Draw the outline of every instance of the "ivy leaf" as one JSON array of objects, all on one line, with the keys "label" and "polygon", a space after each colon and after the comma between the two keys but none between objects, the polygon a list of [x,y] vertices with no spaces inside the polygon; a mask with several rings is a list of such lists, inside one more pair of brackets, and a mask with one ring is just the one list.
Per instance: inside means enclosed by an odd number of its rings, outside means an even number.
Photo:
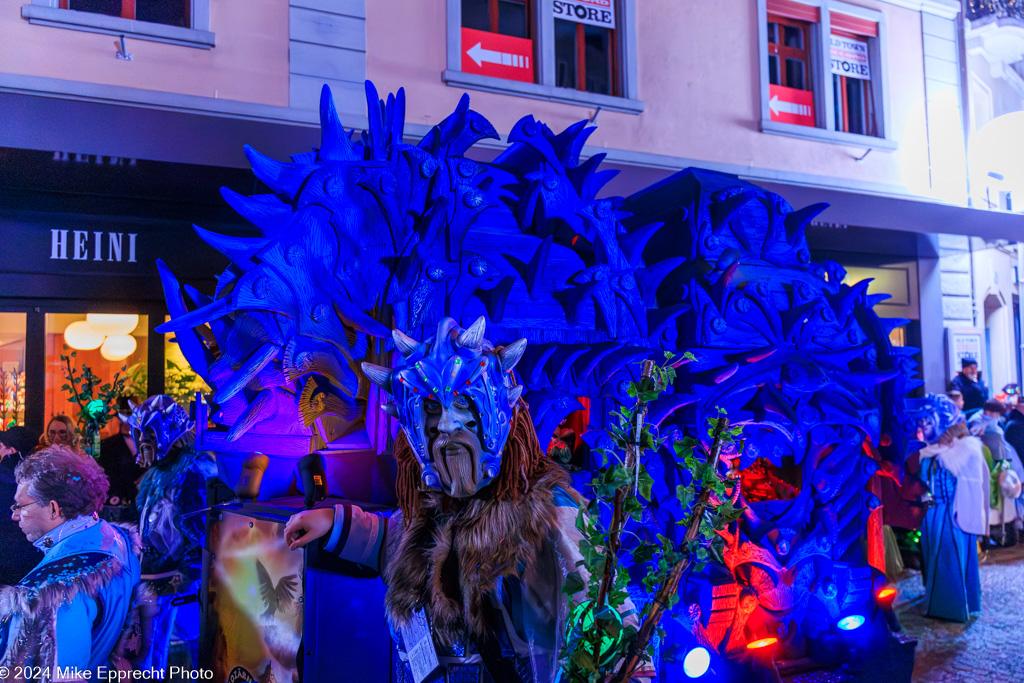
[{"label": "ivy leaf", "polygon": [[654,481],[653,477],[647,472],[646,468],[641,468],[638,479],[638,490],[640,495],[649,501],[651,498]]},{"label": "ivy leaf", "polygon": [[586,588],[586,584],[583,580],[580,573],[575,571],[567,574],[564,584],[562,588],[562,592],[571,595],[584,591]]}]

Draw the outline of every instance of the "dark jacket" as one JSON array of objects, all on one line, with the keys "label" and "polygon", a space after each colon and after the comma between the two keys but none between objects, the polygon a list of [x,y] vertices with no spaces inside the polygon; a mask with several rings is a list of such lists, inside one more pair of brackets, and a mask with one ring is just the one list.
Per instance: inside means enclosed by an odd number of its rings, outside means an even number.
[{"label": "dark jacket", "polygon": [[42,557],[40,553],[27,539],[6,508],[14,503],[14,497],[17,486],[14,475],[14,468],[20,460],[20,456],[16,454],[6,457],[0,465],[0,545],[3,549],[3,558],[0,562],[0,585],[15,585],[31,570],[35,567]]},{"label": "dark jacket", "polygon": [[989,395],[988,389],[982,381],[972,381],[961,372],[955,377],[951,383],[952,389],[960,391],[964,399],[964,411],[969,412],[983,408],[984,404],[988,399]]},{"label": "dark jacket", "polygon": [[1004,437],[1009,444],[1015,449],[1018,454],[1024,453],[1024,421],[1024,414],[1015,409],[1009,413],[1004,426]]}]

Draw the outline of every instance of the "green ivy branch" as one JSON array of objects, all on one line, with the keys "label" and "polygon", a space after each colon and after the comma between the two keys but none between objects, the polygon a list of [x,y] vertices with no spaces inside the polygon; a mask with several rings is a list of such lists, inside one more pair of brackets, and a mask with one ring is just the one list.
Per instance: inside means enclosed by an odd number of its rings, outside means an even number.
[{"label": "green ivy branch", "polygon": [[[122,366],[121,370],[115,374],[112,381],[106,383],[94,374],[90,366],[83,363],[79,373],[72,362],[77,357],[77,351],[72,351],[69,355],[61,354],[60,359],[64,364],[64,375],[66,382],[61,388],[79,408],[78,422],[84,426],[84,431],[89,438],[86,442],[91,445],[92,438],[116,415],[116,400],[124,394],[126,379],[122,374],[127,370],[127,366]],[[69,350],[65,344],[64,351]]]},{"label": "green ivy branch", "polygon": [[[689,436],[673,443],[674,465],[689,476],[689,484],[676,487],[675,496],[685,516],[675,523],[685,528],[679,545],[663,534],[656,534],[656,542],[644,541],[626,526],[631,522],[642,526],[643,512],[652,500],[653,479],[644,465],[644,452],[657,453],[666,440],[644,422],[648,406],[674,383],[677,366],[695,359],[689,352],[676,361],[674,355],[665,351],[665,365],[658,366],[649,360],[639,381],[630,383],[628,394],[636,400],[633,406],[620,406],[611,413],[612,423],[607,431],[614,448],[595,450],[602,463],[591,480],[594,497],[577,515],[576,528],[581,532],[579,568],[586,568],[590,580],[585,581],[579,571],[570,572],[562,591],[572,596],[583,594],[582,600],[571,599],[570,619],[562,665],[572,683],[598,683],[610,678],[617,683],[628,680],[637,669],[645,653],[651,656],[654,633],[664,634],[659,621],[678,601],[677,588],[688,569],[702,570],[710,560],[723,564],[723,541],[718,533],[742,515],[742,509],[734,507],[716,470],[724,443],[736,442],[743,428],[730,428],[723,410],[719,409],[719,417],[709,419],[707,431],[713,445],[706,452],[698,439]],[[642,612],[639,629],[623,625],[618,610],[629,597],[626,562],[647,568],[642,584],[655,595]],[[611,507],[612,517],[606,529],[599,520],[602,506]],[[630,551],[621,548],[622,535],[636,536],[637,542]]]}]

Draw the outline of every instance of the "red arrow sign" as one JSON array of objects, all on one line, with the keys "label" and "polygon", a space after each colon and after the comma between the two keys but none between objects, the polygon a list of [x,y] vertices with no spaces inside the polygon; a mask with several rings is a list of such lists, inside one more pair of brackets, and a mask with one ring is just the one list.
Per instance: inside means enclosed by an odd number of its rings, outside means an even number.
[{"label": "red arrow sign", "polygon": [[775,122],[788,123],[813,127],[816,125],[814,110],[814,99],[813,92],[771,84],[769,90],[769,98],[770,120]]},{"label": "red arrow sign", "polygon": [[533,47],[532,40],[466,28],[462,28],[462,71],[464,72],[526,82],[534,82]]}]

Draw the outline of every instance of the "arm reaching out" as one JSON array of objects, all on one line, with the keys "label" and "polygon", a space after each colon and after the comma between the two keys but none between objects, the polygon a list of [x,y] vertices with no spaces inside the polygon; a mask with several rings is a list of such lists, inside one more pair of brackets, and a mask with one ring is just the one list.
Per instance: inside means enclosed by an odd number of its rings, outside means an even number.
[{"label": "arm reaching out", "polygon": [[334,524],[335,514],[334,508],[323,508],[321,509],[309,510],[297,513],[291,517],[285,526],[285,538],[290,550],[296,550],[326,535],[331,532]]}]

